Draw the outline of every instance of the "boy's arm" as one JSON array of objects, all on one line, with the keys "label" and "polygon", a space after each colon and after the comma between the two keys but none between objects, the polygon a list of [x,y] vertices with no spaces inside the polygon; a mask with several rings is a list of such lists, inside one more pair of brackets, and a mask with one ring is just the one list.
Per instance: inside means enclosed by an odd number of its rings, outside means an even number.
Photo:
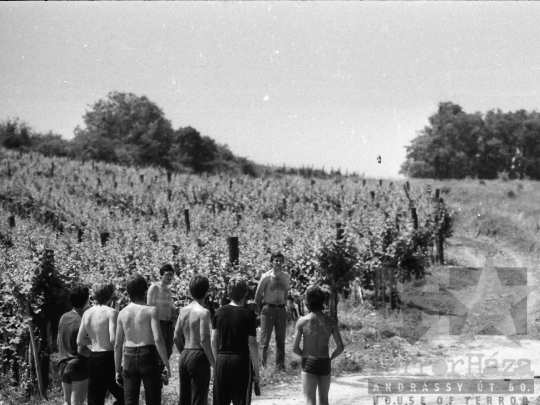
[{"label": "boy's arm", "polygon": [[151,325],[151,329],[153,334],[156,347],[164,365],[165,365],[167,372],[167,378],[171,376],[171,372],[168,358],[164,341],[161,331],[160,324],[158,317],[157,307],[150,307]]},{"label": "boy's arm", "polygon": [[114,345],[116,340],[116,328],[118,316],[118,311],[114,310],[113,310],[111,315],[109,319],[109,334],[110,342],[113,346]]},{"label": "boy's arm", "polygon": [[211,330],[210,326],[211,322],[210,317],[210,311],[206,310],[200,321],[200,329],[201,345],[210,363],[211,367],[215,369],[215,360],[212,347],[211,338]]},{"label": "boy's arm", "polygon": [[85,324],[85,314],[83,314],[83,315],[77,337],[76,341],[78,346],[86,346],[92,343],[90,337],[89,339]]},{"label": "boy's arm", "polygon": [[284,293],[284,302],[287,303],[289,294],[290,286],[290,278],[288,274],[286,274],[286,279],[287,279],[286,283],[286,287]]},{"label": "boy's arm", "polygon": [[117,384],[122,387],[124,385],[121,383],[122,377],[121,379],[122,367],[122,355],[124,343],[125,334],[124,333],[123,327],[120,316],[118,316],[114,349],[115,362],[116,380]]},{"label": "boy's arm", "polygon": [[302,349],[300,348],[300,344],[302,337],[302,319],[299,319],[296,324],[295,329],[295,334],[293,344],[293,352],[299,356],[302,357],[303,353]]},{"label": "boy's arm", "polygon": [[344,352],[344,345],[340,334],[338,325],[337,321],[336,321],[332,319],[333,329],[332,331],[332,335],[336,344],[336,348],[333,352],[331,356],[331,360],[335,359],[337,357]]},{"label": "boy's arm", "polygon": [[180,353],[184,350],[185,344],[183,330],[181,323],[181,319],[182,318],[178,317],[175,328],[174,333],[174,339],[173,339],[179,353]]},{"label": "boy's arm", "polygon": [[262,308],[262,303],[264,292],[267,282],[267,277],[263,274],[258,284],[255,295],[255,300],[259,314],[261,312]]},{"label": "boy's arm", "polygon": [[156,304],[158,293],[158,289],[156,285],[154,284],[150,286],[150,287],[147,294],[147,305],[151,306],[155,306]]},{"label": "boy's arm", "polygon": [[258,345],[256,336],[250,336],[248,337],[249,349],[253,365],[255,376],[254,380],[257,382],[260,380],[259,369],[259,358]]},{"label": "boy's arm", "polygon": [[217,360],[218,348],[219,333],[217,329],[213,329],[212,331],[211,342],[213,355],[215,360]]}]

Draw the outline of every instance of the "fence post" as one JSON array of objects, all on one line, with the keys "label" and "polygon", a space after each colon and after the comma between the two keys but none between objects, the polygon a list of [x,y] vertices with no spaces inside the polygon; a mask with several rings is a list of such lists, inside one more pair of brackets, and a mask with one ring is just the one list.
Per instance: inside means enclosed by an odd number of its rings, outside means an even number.
[{"label": "fence post", "polygon": [[[444,244],[443,233],[441,228],[439,225],[438,236],[438,258],[441,265],[444,265]],[[438,208],[438,213],[440,213],[440,208],[441,206],[444,202],[442,198],[441,198],[439,199],[438,200],[438,205],[437,210]],[[439,218],[439,220],[441,219],[443,218]]]},{"label": "fence post", "polygon": [[239,252],[238,237],[228,237],[227,242],[228,242],[229,256],[229,261],[232,266],[236,266],[238,265],[239,257]]},{"label": "fence post", "polygon": [[172,178],[172,173],[169,171],[167,171],[167,180],[170,185]]},{"label": "fence post", "polygon": [[411,209],[411,213],[413,221],[415,231],[416,230],[418,229],[418,222],[417,211],[415,207],[414,207],[412,208]]},{"label": "fence post", "polygon": [[37,376],[40,395],[40,398],[48,400],[44,389],[39,358],[36,341],[34,333],[32,320],[30,310],[30,306],[28,301],[26,301],[26,311],[28,322],[30,334],[30,340],[31,342],[33,355],[35,363],[35,367]]},{"label": "fence post", "polygon": [[10,228],[14,228],[16,225],[15,217],[12,215],[8,217],[8,220]]},{"label": "fence post", "polygon": [[189,209],[185,209],[184,211],[184,215],[186,227],[186,233],[189,233],[190,231],[190,222],[189,213]]},{"label": "fence post", "polygon": [[100,236],[101,242],[101,246],[104,247],[108,241],[110,236],[110,233],[108,232],[101,232]]}]

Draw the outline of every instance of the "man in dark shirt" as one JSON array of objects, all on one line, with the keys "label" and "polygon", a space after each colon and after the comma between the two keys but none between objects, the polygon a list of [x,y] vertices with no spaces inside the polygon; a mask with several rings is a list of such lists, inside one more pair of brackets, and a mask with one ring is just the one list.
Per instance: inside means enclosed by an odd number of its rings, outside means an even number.
[{"label": "man in dark shirt", "polygon": [[80,285],[71,290],[70,301],[73,306],[73,310],[64,314],[60,319],[58,333],[59,363],[59,374],[61,379],[64,396],[64,405],[82,405],[86,399],[87,395],[88,379],[88,357],[91,351],[85,346],[78,348],[77,343],[77,337],[81,322],[82,316],[88,305],[89,291],[88,287]]},{"label": "man in dark shirt", "polygon": [[214,405],[229,405],[232,400],[235,405],[249,405],[251,401],[251,383],[259,381],[259,372],[258,349],[256,334],[256,314],[251,310],[243,307],[245,297],[248,292],[248,283],[241,277],[233,277],[228,284],[228,294],[231,299],[231,303],[220,308],[216,312],[212,321],[212,348],[216,363],[213,399]]}]

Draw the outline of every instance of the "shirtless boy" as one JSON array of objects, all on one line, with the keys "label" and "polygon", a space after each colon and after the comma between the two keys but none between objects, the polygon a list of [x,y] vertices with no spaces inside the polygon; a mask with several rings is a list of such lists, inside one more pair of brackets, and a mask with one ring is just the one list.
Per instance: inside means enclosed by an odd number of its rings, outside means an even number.
[{"label": "shirtless boy", "polygon": [[273,269],[263,274],[260,280],[256,291],[255,298],[258,310],[261,315],[261,329],[262,365],[266,366],[269,344],[271,339],[272,331],[275,325],[276,353],[276,367],[279,371],[285,369],[285,345],[287,314],[286,310],[288,294],[290,286],[290,279],[288,275],[281,270],[284,262],[284,257],[281,253],[271,254],[270,262]]},{"label": "shirtless boy", "polygon": [[[331,361],[340,355],[345,350],[336,321],[322,312],[325,300],[325,296],[322,290],[317,286],[312,286],[307,290],[305,301],[310,313],[297,321],[293,347],[293,352],[302,358],[302,385],[304,397],[307,405],[315,405],[317,389],[318,387],[319,404],[328,405],[328,394],[330,386]],[[337,347],[329,357],[329,340],[332,335]],[[303,348],[299,347],[303,337]]]},{"label": "shirtless boy", "polygon": [[210,311],[204,307],[204,303],[209,287],[209,281],[207,277],[197,274],[192,277],[189,287],[193,300],[190,304],[181,309],[175,330],[175,336],[174,340],[179,353],[181,353],[179,362],[180,392],[179,404],[206,405],[208,400],[209,387],[211,375],[211,367],[215,370],[215,361],[211,345],[210,330],[211,322]]},{"label": "shirtless boy", "polygon": [[89,377],[88,388],[88,405],[104,405],[107,389],[116,399],[113,405],[124,405],[124,392],[116,383],[115,378],[114,347],[118,311],[108,306],[115,296],[115,287],[111,284],[97,283],[92,286],[92,294],[96,304],[85,312],[82,319],[77,338],[77,345],[81,346],[92,345],[89,357],[88,373]]},{"label": "shirtless boy", "polygon": [[[171,356],[173,347],[175,310],[172,298],[172,293],[170,289],[175,274],[174,269],[170,264],[165,264],[159,269],[161,280],[151,285],[148,291],[147,300],[148,305],[156,307],[158,311],[158,317],[162,335],[166,349],[168,360]],[[164,364],[160,361],[161,371],[164,369]]]},{"label": "shirtless boy", "polygon": [[127,284],[127,290],[131,303],[119,312],[114,349],[115,357],[116,380],[119,385],[124,387],[125,405],[138,405],[139,401],[141,380],[144,384],[146,405],[161,405],[161,376],[158,358],[160,357],[165,366],[167,373],[164,377],[166,381],[171,374],[168,359],[160,328],[157,308],[145,305],[145,298],[148,287],[145,278],[138,274],[129,277]]}]

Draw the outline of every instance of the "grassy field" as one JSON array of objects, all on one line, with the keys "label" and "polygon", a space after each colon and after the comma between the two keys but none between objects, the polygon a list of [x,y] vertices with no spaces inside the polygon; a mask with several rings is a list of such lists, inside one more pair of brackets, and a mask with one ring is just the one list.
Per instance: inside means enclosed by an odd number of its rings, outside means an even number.
[{"label": "grassy field", "polygon": [[[534,266],[529,270],[536,274],[539,255],[538,236],[540,225],[540,184],[532,181],[480,181],[476,180],[454,181],[430,181],[412,180],[411,187],[425,187],[429,184],[434,191],[438,187],[445,201],[456,213],[453,238],[448,241],[447,265],[470,265],[453,245],[472,243],[484,246],[486,251],[495,246],[503,247]],[[341,331],[346,347],[345,353],[333,362],[332,370],[334,375],[359,372],[366,373],[384,372],[418,357],[445,356],[445,347],[437,347],[427,353],[398,336],[399,315],[390,311],[386,320],[381,316],[381,311],[374,311],[369,301],[362,305],[355,305],[351,302],[341,300],[338,309]],[[278,372],[271,366],[261,370],[262,383],[267,389],[300,382],[300,361],[292,352],[292,343],[294,328],[292,324],[288,326],[286,350],[286,372]],[[61,402],[61,391],[58,380],[54,378],[48,401],[41,401],[36,398],[27,399],[20,388],[10,389],[4,381],[0,381],[0,404],[25,403],[37,404]],[[410,303],[416,302],[414,297],[419,297],[422,289],[431,284],[437,285],[443,266],[431,266],[423,286],[418,280],[409,284]],[[423,306],[436,311],[447,306],[446,298],[439,294],[428,299],[424,297],[419,300]],[[174,378],[164,395],[164,404],[177,404],[178,381]],[[532,335],[538,336],[535,326],[536,320],[532,318],[530,328]],[[270,354],[270,365],[273,361],[274,342]],[[531,305],[537,305],[537,300],[531,300]]]}]

